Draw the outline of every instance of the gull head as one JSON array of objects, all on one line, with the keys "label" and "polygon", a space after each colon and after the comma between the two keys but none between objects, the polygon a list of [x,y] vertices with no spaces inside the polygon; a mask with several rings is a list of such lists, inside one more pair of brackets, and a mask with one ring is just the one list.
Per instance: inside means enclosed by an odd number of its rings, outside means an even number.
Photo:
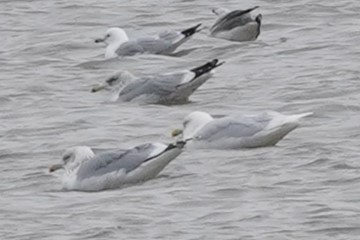
[{"label": "gull head", "polygon": [[133,80],[135,77],[134,75],[127,71],[122,71],[118,72],[107,79],[106,79],[104,83],[102,84],[97,85],[92,88],[91,92],[97,92],[103,90],[105,90],[110,91],[114,89],[119,89],[121,88]]},{"label": "gull head", "polygon": [[129,40],[127,35],[125,31],[124,30],[120,28],[115,27],[113,28],[109,28],[106,32],[105,36],[103,38],[99,38],[95,40],[95,43],[98,43],[103,42],[107,44],[107,46],[105,54],[105,58],[112,58],[117,56],[116,51],[120,46],[122,44],[128,41]]},{"label": "gull head", "polygon": [[49,167],[49,172],[53,172],[58,170],[60,169],[64,169],[68,171],[72,171],[76,169],[82,162],[87,160],[95,156],[93,152],[90,147],[84,146],[77,146],[79,147],[74,147],[66,149],[62,156],[62,163],[58,164],[55,164]]},{"label": "gull head", "polygon": [[119,43],[120,41],[120,44],[125,42],[128,41],[128,37],[126,33],[123,29],[115,27],[113,28],[109,28],[106,32],[105,36],[103,38],[99,38],[95,40],[95,44],[96,43],[104,42],[109,45],[113,43]]},{"label": "gull head", "polygon": [[174,137],[178,136],[182,134],[182,137],[185,141],[194,137],[197,132],[209,122],[213,120],[213,119],[209,113],[199,111],[195,111],[193,112],[192,112],[184,118],[183,125],[183,130],[179,129],[176,129],[172,131],[172,136]]}]

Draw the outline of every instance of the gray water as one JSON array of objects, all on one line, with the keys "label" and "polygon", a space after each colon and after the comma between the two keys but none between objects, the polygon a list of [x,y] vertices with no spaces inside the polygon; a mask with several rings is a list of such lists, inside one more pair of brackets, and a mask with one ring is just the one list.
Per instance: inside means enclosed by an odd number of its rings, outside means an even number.
[{"label": "gray water", "polygon": [[[360,2],[356,0],[326,1],[299,0],[217,1],[202,0],[172,1],[59,0],[55,1],[0,0],[1,39],[0,58],[0,136],[0,239],[275,239],[360,239],[360,189],[359,136],[360,118],[359,95],[360,21]],[[61,174],[49,174],[47,169],[49,165],[59,162],[64,149],[78,145],[86,145],[97,148],[131,147],[138,144],[155,141],[170,142],[170,130],[180,126],[184,116],[194,110],[202,110],[214,114],[253,113],[265,110],[274,110],[288,114],[313,111],[315,116],[304,119],[303,124],[274,147],[235,151],[206,150],[198,151],[186,151],[168,166],[156,179],[127,188],[91,193],[61,191]],[[202,22],[207,29],[214,21],[211,7],[245,8],[260,5],[257,11],[263,14],[262,33],[257,41],[248,43],[236,43],[208,37],[206,28],[179,49],[196,48],[193,52],[180,58],[150,55],[144,55],[103,62],[104,45],[95,45],[94,39],[102,36],[109,26],[120,26],[126,29],[131,37],[156,34],[165,29],[184,29]],[[105,94],[92,94],[89,89],[117,70],[129,70],[138,75],[191,68],[216,57],[227,62],[217,70],[216,75],[191,96],[191,104],[170,106],[109,103]]]}]

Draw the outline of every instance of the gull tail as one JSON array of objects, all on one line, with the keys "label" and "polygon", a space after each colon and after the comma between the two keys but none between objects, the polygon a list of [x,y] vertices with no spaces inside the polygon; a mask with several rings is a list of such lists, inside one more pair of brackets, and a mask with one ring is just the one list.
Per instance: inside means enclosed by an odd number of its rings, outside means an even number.
[{"label": "gull tail", "polygon": [[182,148],[186,145],[187,141],[178,141],[175,143],[178,148]]},{"label": "gull tail", "polygon": [[310,116],[314,114],[313,112],[306,112],[306,113],[291,115],[287,117],[289,121],[293,121],[294,122],[298,121],[303,118],[306,117]]},{"label": "gull tail", "polygon": [[283,119],[281,120],[279,119],[280,123],[282,120],[282,123],[278,125],[289,124],[295,124],[297,127],[300,123],[300,120],[305,117],[312,115],[313,115],[313,112],[308,112],[304,113],[291,115],[285,115]]},{"label": "gull tail", "polygon": [[201,29],[197,29],[202,25],[200,24],[197,25],[182,31],[181,34],[185,35],[185,38],[189,37],[196,33],[197,32],[201,31]]},{"label": "gull tail", "polygon": [[195,73],[195,75],[194,79],[204,74],[209,72],[215,68],[219,66],[220,66],[226,62],[222,62],[218,63],[220,61],[217,59],[215,59],[203,65],[189,70]]},{"label": "gull tail", "polygon": [[259,8],[259,6],[255,6],[255,7],[250,8],[242,11],[242,14],[246,14],[249,13],[254,10],[258,8]]},{"label": "gull tail", "polygon": [[242,17],[248,14],[254,10],[260,7],[258,6],[257,6],[244,10],[237,10],[230,12],[227,16],[227,18],[225,18],[221,19],[221,22],[227,21],[229,21],[225,19],[234,19],[238,17]]},{"label": "gull tail", "polygon": [[266,128],[268,130],[272,130],[284,127],[286,125],[292,126],[291,129],[291,130],[297,128],[295,127],[299,126],[300,122],[301,119],[308,116],[313,115],[313,112],[308,112],[299,114],[289,115],[285,115],[275,112],[268,112],[272,119],[269,123]]},{"label": "gull tail", "polygon": [[256,22],[260,25],[261,25],[262,18],[262,14],[258,14],[255,19]]}]

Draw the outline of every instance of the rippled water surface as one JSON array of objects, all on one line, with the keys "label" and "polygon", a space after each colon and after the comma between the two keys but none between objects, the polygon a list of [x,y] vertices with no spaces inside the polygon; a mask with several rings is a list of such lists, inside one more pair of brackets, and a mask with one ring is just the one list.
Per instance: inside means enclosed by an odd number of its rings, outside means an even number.
[{"label": "rippled water surface", "polygon": [[[131,1],[57,0],[49,1],[1,0],[0,7],[2,46],[0,50],[0,139],[0,239],[7,239],[277,239],[360,239],[360,165],[359,158],[360,96],[359,92],[360,24],[360,2],[355,0],[326,1],[290,0],[227,1],[189,0],[154,1],[140,0]],[[200,151],[186,151],[166,168],[158,178],[138,185],[116,190],[90,193],[78,192],[65,192],[61,190],[60,174],[48,174],[48,165],[59,162],[62,151],[67,147],[83,145],[99,148],[129,147],[146,142],[156,141],[169,142],[171,129],[179,127],[184,116],[194,110],[204,110],[213,114],[252,113],[268,109],[288,113],[313,111],[315,115],[304,120],[302,126],[291,133],[275,147],[235,151],[204,150]],[[90,93],[91,86],[102,81],[116,70],[129,70],[138,75],[191,68],[215,57],[226,61],[217,74],[192,95],[190,105],[168,106],[110,103],[105,95]],[[179,49],[196,48],[193,52],[180,58],[163,56],[145,55],[103,62],[104,47],[94,43],[94,39],[103,35],[108,26],[120,26],[126,29],[131,37],[155,34],[169,28],[181,30],[201,22],[205,29]],[[211,7],[244,8],[259,5],[263,18],[262,33],[257,41],[248,43],[236,43],[208,37],[208,29],[214,21]]]}]

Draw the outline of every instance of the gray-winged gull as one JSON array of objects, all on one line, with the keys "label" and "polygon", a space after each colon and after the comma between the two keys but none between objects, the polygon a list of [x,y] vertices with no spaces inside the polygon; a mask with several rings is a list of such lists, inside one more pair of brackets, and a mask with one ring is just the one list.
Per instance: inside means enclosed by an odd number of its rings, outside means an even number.
[{"label": "gray-winged gull", "polygon": [[130,101],[135,102],[157,104],[164,104],[166,105],[187,103],[190,95],[213,75],[213,69],[223,64],[223,62],[219,63],[218,59],[215,59],[205,64],[191,69],[178,72],[143,76],[144,77],[137,77],[126,71],[122,71],[107,79],[103,84],[93,87],[92,92],[97,92],[101,90],[105,90],[110,91],[112,100],[120,99],[122,101],[128,102]]},{"label": "gray-winged gull", "polygon": [[80,146],[67,149],[63,154],[62,163],[53,165],[48,169],[53,172],[59,169],[64,169],[63,182],[63,188],[69,190],[92,191],[97,191],[107,189],[118,188],[125,184],[135,183],[145,181],[155,177],[173,160],[181,153],[185,142],[180,141],[173,144],[153,143],[143,144],[128,150],[122,150],[100,153],[95,155],[91,148],[86,146]]},{"label": "gray-winged gull", "polygon": [[107,45],[105,53],[105,59],[113,58],[119,56],[131,56],[137,54],[145,53],[156,54],[168,55],[173,53],[179,46],[187,41],[191,36],[200,31],[199,28],[201,24],[197,25],[179,32],[171,30],[166,31],[162,32],[156,37],[148,37],[131,40],[130,41],[126,33],[123,29],[114,27],[107,30],[105,36],[101,38],[95,40],[96,43],[105,42]]},{"label": "gray-winged gull", "polygon": [[239,10],[229,11],[223,8],[213,9],[214,13],[219,16],[219,17],[215,23],[210,29],[210,32],[212,36],[233,41],[251,41],[256,40],[260,33],[260,29],[261,25],[262,15],[260,14],[255,17],[255,19],[252,18],[251,13],[254,9],[258,8],[258,6],[245,10]]},{"label": "gray-winged gull", "polygon": [[195,111],[186,116],[183,122],[183,130],[177,129],[172,132],[173,137],[182,134],[183,139],[193,140],[186,145],[190,147],[201,148],[233,149],[242,148],[249,148],[270,146],[274,145],[287,135],[290,132],[299,126],[299,119],[313,114],[311,112],[293,115],[284,115],[274,111],[270,111],[255,115],[248,115],[228,116],[214,119],[211,115],[205,112]]}]

